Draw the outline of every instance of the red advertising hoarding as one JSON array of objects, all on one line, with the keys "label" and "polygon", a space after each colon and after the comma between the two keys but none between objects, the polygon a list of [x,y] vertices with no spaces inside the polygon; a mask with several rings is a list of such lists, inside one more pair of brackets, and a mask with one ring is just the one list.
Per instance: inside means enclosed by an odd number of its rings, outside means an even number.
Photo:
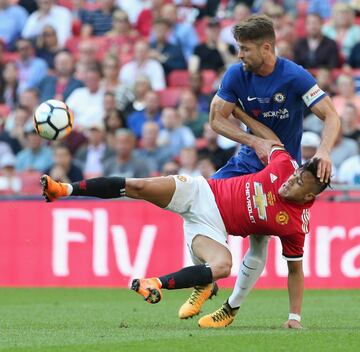
[{"label": "red advertising hoarding", "polygon": [[[110,286],[127,287],[133,278],[160,275],[191,264],[183,238],[182,229],[182,220],[179,216],[157,208],[150,204],[138,201],[65,201],[48,204],[40,201],[0,201],[0,286]],[[354,215],[360,213],[360,203],[331,203],[319,201],[313,208],[311,214],[311,232],[307,238],[304,261],[305,284],[307,288],[360,288],[360,219]],[[281,245],[277,238],[270,241],[269,254],[265,270],[257,285],[260,288],[286,288],[287,267],[286,262],[281,255]],[[233,269],[230,277],[219,282],[223,287],[233,287],[241,259],[246,250],[248,241],[237,237],[230,237],[230,243],[233,255]]]}]

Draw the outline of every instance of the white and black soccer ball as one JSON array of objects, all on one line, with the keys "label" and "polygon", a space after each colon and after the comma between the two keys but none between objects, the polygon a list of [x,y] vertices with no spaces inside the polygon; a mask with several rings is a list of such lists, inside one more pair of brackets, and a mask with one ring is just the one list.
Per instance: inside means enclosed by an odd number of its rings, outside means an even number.
[{"label": "white and black soccer ball", "polygon": [[34,126],[38,134],[42,137],[49,140],[54,140],[61,139],[69,135],[73,127],[73,114],[66,104],[64,102],[57,100],[47,100],[38,106],[34,114],[33,118],[34,122]]}]

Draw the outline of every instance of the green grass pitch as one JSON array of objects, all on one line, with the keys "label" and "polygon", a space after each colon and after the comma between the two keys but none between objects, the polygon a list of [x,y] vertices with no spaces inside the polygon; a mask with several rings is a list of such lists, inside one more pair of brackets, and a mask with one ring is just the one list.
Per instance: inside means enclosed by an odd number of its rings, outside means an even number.
[{"label": "green grass pitch", "polygon": [[[179,351],[191,352],[196,351],[208,352],[215,351],[223,352],[238,351],[360,351],[360,290],[322,290],[306,291],[303,308],[303,323],[305,327],[302,331],[286,330],[280,327],[287,315],[287,292],[283,290],[259,290],[252,292],[242,307],[234,323],[227,328],[218,330],[203,330],[197,327],[197,317],[183,321],[177,319],[177,309],[189,295],[190,290],[172,291],[164,291],[164,298],[160,303],[153,305],[146,303],[136,293],[123,289],[20,289],[0,288],[0,351],[22,351],[30,352],[61,351],[77,352],[130,351],[172,352]],[[204,305],[204,313],[210,312],[221,304],[226,298],[230,291],[222,290],[217,297]]]}]

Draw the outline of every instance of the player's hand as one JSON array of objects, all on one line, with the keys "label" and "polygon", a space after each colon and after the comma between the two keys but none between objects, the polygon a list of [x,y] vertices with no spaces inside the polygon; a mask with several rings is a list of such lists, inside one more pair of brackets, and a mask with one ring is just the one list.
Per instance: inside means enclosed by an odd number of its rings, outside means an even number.
[{"label": "player's hand", "polygon": [[317,176],[320,180],[320,182],[326,182],[326,183],[330,181],[332,169],[332,162],[329,153],[319,150],[318,150],[314,156],[313,158],[317,158],[321,160],[320,161],[318,165],[317,174]]},{"label": "player's hand", "polygon": [[268,161],[268,157],[273,146],[278,145],[278,146],[282,146],[284,145],[278,142],[279,141],[260,139],[259,137],[259,139],[255,146],[254,145],[254,149],[257,155],[261,162],[265,165],[267,165]]},{"label": "player's hand", "polygon": [[303,328],[301,324],[301,323],[296,320],[289,320],[287,321],[283,324],[283,328],[290,329],[301,329]]}]

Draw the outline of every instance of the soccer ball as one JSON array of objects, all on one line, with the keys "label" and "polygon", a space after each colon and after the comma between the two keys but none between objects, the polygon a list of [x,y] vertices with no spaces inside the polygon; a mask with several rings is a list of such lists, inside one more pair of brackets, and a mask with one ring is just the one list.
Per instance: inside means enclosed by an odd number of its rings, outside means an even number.
[{"label": "soccer ball", "polygon": [[67,136],[71,131],[73,127],[73,114],[65,103],[61,101],[57,100],[47,100],[38,106],[34,114],[33,118],[34,122],[34,126],[38,134],[42,137],[49,140],[54,140],[61,139]]}]

